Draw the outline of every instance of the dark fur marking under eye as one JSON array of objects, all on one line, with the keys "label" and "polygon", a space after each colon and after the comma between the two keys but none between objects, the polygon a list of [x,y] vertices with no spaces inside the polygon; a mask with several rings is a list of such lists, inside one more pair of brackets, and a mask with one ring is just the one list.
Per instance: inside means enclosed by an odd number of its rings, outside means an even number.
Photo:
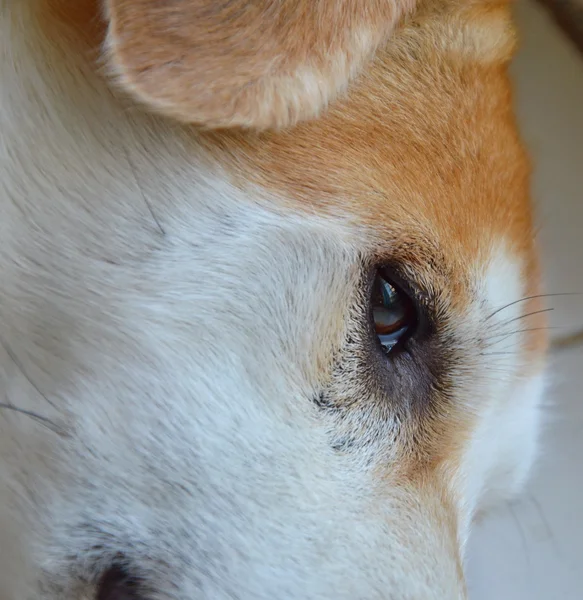
[{"label": "dark fur marking under eye", "polygon": [[138,592],[138,581],[130,576],[127,572],[124,567],[114,565],[103,574],[98,584],[95,600],[143,600],[143,596]]},{"label": "dark fur marking under eye", "polygon": [[415,293],[420,313],[418,332],[406,340],[398,352],[386,354],[378,342],[369,313],[369,296],[363,291],[367,289],[366,279],[357,293],[347,321],[349,329],[346,333],[342,347],[338,350],[330,384],[313,399],[314,403],[322,412],[323,417],[329,420],[330,444],[337,453],[356,452],[365,448],[377,447],[382,455],[382,448],[395,434],[406,444],[423,453],[418,440],[426,439],[424,432],[434,430],[434,424],[448,411],[447,404],[451,402],[451,374],[459,359],[456,340],[452,338],[445,320],[447,313],[440,305],[438,299],[409,287],[409,293]]}]

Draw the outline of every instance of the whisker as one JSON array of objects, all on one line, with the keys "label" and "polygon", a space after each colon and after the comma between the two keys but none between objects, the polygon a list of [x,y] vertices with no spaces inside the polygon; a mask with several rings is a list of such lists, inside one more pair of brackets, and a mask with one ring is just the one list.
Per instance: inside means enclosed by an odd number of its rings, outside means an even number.
[{"label": "whisker", "polygon": [[515,355],[519,354],[518,352],[514,351],[493,351],[491,352],[483,352],[479,354],[482,356],[500,356]]},{"label": "whisker", "polygon": [[530,312],[519,316],[504,322],[501,326],[506,326],[513,322],[524,319],[525,318],[539,314],[546,313],[553,311],[554,311],[554,307],[549,307],[551,308],[547,308],[535,311]]},{"label": "whisker", "polygon": [[124,153],[126,157],[127,162],[134,177],[136,184],[138,190],[158,230],[162,236],[166,236],[166,232],[157,216],[156,215],[149,200],[148,199],[139,181],[136,168],[131,158],[130,159],[129,151],[124,146]]},{"label": "whisker", "polygon": [[556,293],[540,294],[524,297],[509,303],[495,310],[485,319],[487,321],[493,317],[497,314],[506,309],[519,303],[538,298],[557,297],[566,296],[581,295],[580,293],[574,292],[569,292],[565,293]]},{"label": "whisker", "polygon": [[31,411],[17,407],[13,405],[4,403],[0,403],[0,409],[4,409],[16,412],[23,415],[27,416],[31,418],[40,424],[43,425],[55,433],[59,435],[63,435],[64,433],[61,427],[48,418]]},{"label": "whisker", "polygon": [[516,352],[520,351],[524,349],[522,344],[518,343],[511,344],[507,344],[501,347],[497,343],[485,348],[483,352],[493,353],[496,352],[502,352],[511,351]]},{"label": "whisker", "polygon": [[[566,329],[563,327],[550,326],[546,327],[541,327],[527,328],[515,330],[511,332],[505,333],[501,333],[493,335],[488,336],[488,339],[491,339],[504,336],[508,337],[522,333],[544,330],[551,330]],[[498,343],[500,342],[495,342]]]},{"label": "whisker", "polygon": [[56,408],[55,404],[41,391],[37,385],[28,374],[26,370],[23,365],[18,358],[14,353],[9,346],[0,339],[0,345],[4,350],[8,356],[12,361],[25,378],[45,401],[54,408]]},{"label": "whisker", "polygon": [[[484,341],[486,342],[484,345],[485,348],[491,348],[497,346],[502,343],[508,339],[521,333],[533,332],[534,331],[557,330],[564,330],[564,327],[536,327],[532,328],[527,328],[515,330],[511,332],[505,333],[500,333],[493,335],[488,335]],[[518,339],[516,343],[521,343]]]}]

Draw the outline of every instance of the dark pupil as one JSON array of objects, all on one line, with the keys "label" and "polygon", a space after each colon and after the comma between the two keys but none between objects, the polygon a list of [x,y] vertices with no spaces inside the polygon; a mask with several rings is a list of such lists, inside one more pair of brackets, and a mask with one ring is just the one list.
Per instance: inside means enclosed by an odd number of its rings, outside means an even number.
[{"label": "dark pupil", "polygon": [[376,333],[381,343],[386,350],[392,349],[407,330],[408,326],[407,309],[402,296],[396,288],[378,274],[374,286],[372,302],[374,324]]}]

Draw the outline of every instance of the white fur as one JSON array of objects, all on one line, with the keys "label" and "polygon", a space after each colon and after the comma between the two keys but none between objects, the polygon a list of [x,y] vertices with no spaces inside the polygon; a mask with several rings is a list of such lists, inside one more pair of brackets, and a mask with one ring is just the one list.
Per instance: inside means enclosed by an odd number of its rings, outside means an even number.
[{"label": "white fur", "polygon": [[[380,495],[372,470],[331,448],[328,430],[313,402],[329,374],[331,357],[343,338],[345,317],[360,284],[359,257],[369,240],[346,219],[312,216],[270,207],[261,190],[243,195],[203,154],[190,133],[130,109],[112,95],[83,58],[70,56],[34,26],[33,1],[2,2],[0,38],[0,215],[0,383],[2,401],[50,419],[57,431],[11,410],[0,410],[0,600],[87,600],[93,597],[95,578],[123,553],[135,575],[155,584],[152,598],[177,599],[449,599],[464,597],[455,555],[444,540],[444,524],[413,488],[389,487]],[[538,381],[517,383],[510,374],[485,393],[482,380],[464,383],[468,396],[487,398],[456,489],[465,539],[470,517],[487,477],[509,473],[508,456],[520,457],[510,485],[523,478],[522,466],[530,461],[536,418],[530,399],[538,394]],[[520,293],[519,268],[506,270],[509,258],[502,252],[493,272],[507,272],[501,289],[486,275],[489,307]],[[490,402],[513,392],[519,400],[505,412]],[[474,339],[485,323],[468,318]]]},{"label": "white fur", "polygon": [[473,515],[517,494],[522,488],[536,456],[536,445],[540,423],[540,405],[545,386],[545,377],[542,364],[525,365],[521,351],[529,321],[523,321],[525,289],[522,274],[522,268],[505,244],[493,248],[484,273],[476,273],[479,300],[473,307],[473,314],[466,320],[481,322],[482,338],[481,351],[485,357],[474,375],[481,383],[490,401],[472,403],[476,425],[474,433],[465,450],[457,484],[462,489],[466,510],[466,524],[470,523]]}]

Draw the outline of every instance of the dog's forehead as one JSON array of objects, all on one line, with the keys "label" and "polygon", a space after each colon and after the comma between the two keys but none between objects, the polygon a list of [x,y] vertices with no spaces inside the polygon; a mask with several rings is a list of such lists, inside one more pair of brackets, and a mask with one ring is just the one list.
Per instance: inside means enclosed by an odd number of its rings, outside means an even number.
[{"label": "dog's forehead", "polygon": [[[321,117],[282,132],[258,134],[228,131],[194,135],[196,146],[201,142],[236,185],[259,187],[275,202],[280,201],[309,214],[340,215],[368,228],[375,240],[378,254],[413,266],[422,274],[429,256],[460,278],[470,267],[482,274],[501,242],[523,262],[536,279],[528,189],[529,166],[517,133],[511,103],[511,92],[506,70],[515,46],[508,6],[497,3],[445,3],[439,0],[425,0],[414,19],[401,28],[345,95]],[[50,0],[45,4],[62,19],[76,22],[75,29],[87,32],[87,23],[99,24],[94,0],[83,0],[72,13],[60,0]]]},{"label": "dog's forehead", "polygon": [[[310,213],[349,215],[354,223],[366,226],[374,234],[380,253],[423,268],[429,256],[438,263],[443,256],[458,274],[475,264],[485,265],[501,242],[527,262],[532,252],[532,228],[528,192],[529,165],[519,140],[512,112],[511,91],[507,74],[508,48],[497,39],[498,56],[476,55],[475,43],[470,50],[459,49],[454,35],[450,47],[435,49],[429,32],[411,40],[406,27],[350,90],[346,99],[336,104],[321,118],[285,132],[255,135],[244,133],[211,134],[207,141],[229,173],[240,185],[257,184],[275,197],[281,198]],[[478,39],[482,30],[479,18],[473,30]],[[507,16],[505,10],[498,15],[503,26]],[[511,31],[502,30],[504,35],[512,42]]]}]

